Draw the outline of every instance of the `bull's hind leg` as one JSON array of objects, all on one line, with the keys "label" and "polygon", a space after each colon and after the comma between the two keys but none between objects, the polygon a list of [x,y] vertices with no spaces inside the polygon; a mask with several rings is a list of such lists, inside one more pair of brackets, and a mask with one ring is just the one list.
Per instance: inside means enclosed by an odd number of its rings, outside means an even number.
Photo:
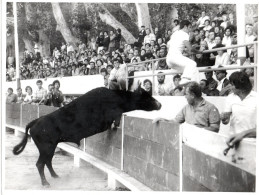
[{"label": "bull's hind leg", "polygon": [[46,164],[49,170],[52,177],[54,178],[58,178],[59,177],[55,172],[52,166],[52,158],[53,158],[56,146],[54,147],[53,148],[53,149],[49,154],[47,158]]},{"label": "bull's hind leg", "polygon": [[40,152],[40,155],[38,160],[36,164],[36,166],[40,175],[41,181],[43,186],[47,186],[51,185],[47,182],[44,172],[44,168],[46,163],[46,156]]}]

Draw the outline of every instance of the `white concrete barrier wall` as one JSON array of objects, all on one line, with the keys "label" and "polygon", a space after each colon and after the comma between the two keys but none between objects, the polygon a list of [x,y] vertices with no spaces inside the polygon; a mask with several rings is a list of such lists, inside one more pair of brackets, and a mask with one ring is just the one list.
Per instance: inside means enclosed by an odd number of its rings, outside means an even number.
[{"label": "white concrete barrier wall", "polygon": [[[42,80],[43,82],[43,88],[48,89],[48,85],[52,83],[53,83],[54,80],[59,80],[61,84],[60,90],[61,90],[63,94],[83,94],[95,88],[104,86],[104,79],[102,75],[89,75],[85,76],[81,76],[63,77],[51,78],[43,79],[39,79],[21,80],[21,87],[23,91],[24,94],[26,86],[31,86],[34,92],[37,88],[36,81],[38,80]],[[3,93],[6,93],[9,87],[13,88],[14,92],[15,93],[16,93],[17,85],[16,81],[12,81],[14,82],[5,82],[4,89]]]}]

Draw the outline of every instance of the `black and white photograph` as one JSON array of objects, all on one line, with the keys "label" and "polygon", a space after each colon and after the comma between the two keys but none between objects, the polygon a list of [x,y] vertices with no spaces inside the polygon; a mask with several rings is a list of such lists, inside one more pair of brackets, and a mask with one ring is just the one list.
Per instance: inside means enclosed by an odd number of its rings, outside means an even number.
[{"label": "black and white photograph", "polygon": [[258,18],[259,2],[255,0],[244,1],[224,0],[186,1],[162,1],[118,0],[88,1],[50,0],[44,1],[28,0],[24,1],[10,0],[1,0],[1,7],[1,92],[1,190],[2,194],[71,193],[84,193],[93,192],[103,193],[149,192],[244,192],[255,193],[259,190],[256,175],[257,104],[258,54]]}]

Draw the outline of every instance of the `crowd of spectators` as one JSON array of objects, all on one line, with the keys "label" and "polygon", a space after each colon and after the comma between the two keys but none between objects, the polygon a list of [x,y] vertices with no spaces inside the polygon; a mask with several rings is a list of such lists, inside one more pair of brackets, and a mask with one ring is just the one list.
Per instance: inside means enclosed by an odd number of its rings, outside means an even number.
[{"label": "crowd of spectators", "polygon": [[[55,47],[51,56],[42,56],[37,45],[35,44],[34,53],[25,49],[23,61],[20,66],[20,76],[21,80],[28,79],[40,79],[49,78],[100,74],[104,76],[104,82],[105,86],[115,89],[125,89],[125,80],[121,79],[125,74],[125,64],[132,63],[140,63],[136,67],[127,69],[130,71],[143,71],[152,69],[152,64],[144,61],[153,59],[164,58],[167,54],[167,43],[170,39],[170,36],[179,29],[179,19],[174,19],[174,27],[163,32],[157,27],[153,30],[142,25],[137,38],[134,44],[128,44],[122,40],[121,29],[101,32],[97,37],[92,37],[87,44],[83,42],[62,44],[61,48]],[[192,31],[190,34],[190,41],[193,47],[202,51],[209,49],[218,48],[237,44],[236,23],[233,17],[233,13],[228,13],[224,10],[222,5],[218,5],[218,13],[215,13],[216,18],[210,18],[207,14],[205,10],[201,12],[201,16],[196,21],[192,22]],[[237,64],[237,49],[230,49],[222,51],[187,56],[196,61],[198,67],[203,67],[212,66],[216,67]],[[205,75],[206,79],[200,80],[205,86],[203,93],[207,95],[219,95],[221,90],[222,84],[220,80],[216,81]],[[254,19],[255,24],[247,24],[245,28],[246,32],[245,38],[246,42],[251,42],[257,39],[257,29],[253,26],[257,25],[257,15]],[[163,89],[159,83],[160,89],[154,91],[158,94],[164,94],[168,95],[181,94],[181,88],[173,89]],[[15,79],[15,70],[13,64],[8,64],[6,79],[10,81]],[[155,70],[165,70],[169,69],[165,59],[154,62]],[[254,45],[247,47],[247,63],[253,62],[254,54]],[[145,82],[145,85],[152,85],[152,82]],[[177,93],[171,91],[175,89]],[[175,84],[174,87],[179,87]]]}]

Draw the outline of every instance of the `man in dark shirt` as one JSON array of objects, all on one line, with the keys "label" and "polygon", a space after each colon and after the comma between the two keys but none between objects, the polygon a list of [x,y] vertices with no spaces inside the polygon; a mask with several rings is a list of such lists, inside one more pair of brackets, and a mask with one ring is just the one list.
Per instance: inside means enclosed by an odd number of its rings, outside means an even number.
[{"label": "man in dark shirt", "polygon": [[53,106],[56,107],[61,107],[64,100],[64,98],[62,92],[59,90],[60,86],[60,82],[58,80],[54,80],[56,81],[53,81],[53,87],[54,85],[52,98]]},{"label": "man in dark shirt", "polygon": [[138,35],[138,46],[141,47],[144,40],[144,38],[146,35],[145,26],[142,25]]},{"label": "man in dark shirt", "polygon": [[[214,79],[213,79],[212,75],[213,77],[213,71],[209,71],[204,73],[207,81],[208,81],[208,89],[209,93],[206,95],[211,96],[217,96],[219,95],[219,91],[217,89],[217,85],[218,87],[217,81]],[[207,69],[211,69],[210,67]]]}]

